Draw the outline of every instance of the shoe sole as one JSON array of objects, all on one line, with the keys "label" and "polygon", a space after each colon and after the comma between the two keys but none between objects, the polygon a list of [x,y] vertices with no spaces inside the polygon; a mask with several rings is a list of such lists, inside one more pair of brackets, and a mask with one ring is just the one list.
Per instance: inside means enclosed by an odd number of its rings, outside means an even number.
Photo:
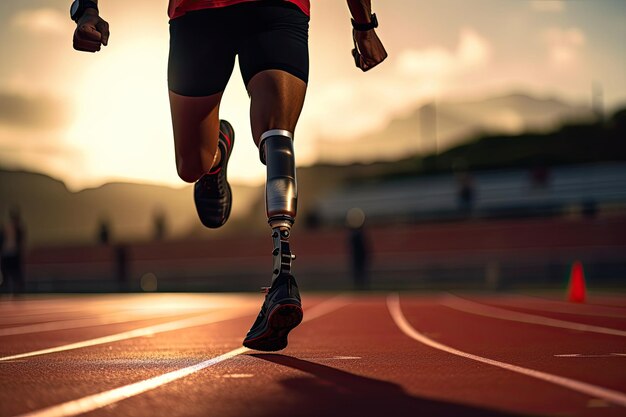
[{"label": "shoe sole", "polygon": [[300,305],[294,304],[283,304],[275,307],[269,315],[266,324],[266,328],[261,335],[249,340],[244,340],[243,345],[251,349],[262,351],[276,351],[281,350],[287,347],[288,343],[287,337],[289,332],[301,323],[303,316],[303,311]]},{"label": "shoe sole", "polygon": [[230,203],[224,217],[224,222],[217,227],[223,226],[226,222],[229,219],[232,207],[232,190],[230,184],[228,183],[227,172],[227,166],[234,147],[235,135],[234,130],[231,124],[224,120],[225,121],[220,121],[220,131],[221,129],[222,122],[227,126],[229,131],[226,134],[230,142],[230,151],[227,156],[224,167],[223,166],[224,172],[224,178],[228,187],[228,192],[230,196]]}]

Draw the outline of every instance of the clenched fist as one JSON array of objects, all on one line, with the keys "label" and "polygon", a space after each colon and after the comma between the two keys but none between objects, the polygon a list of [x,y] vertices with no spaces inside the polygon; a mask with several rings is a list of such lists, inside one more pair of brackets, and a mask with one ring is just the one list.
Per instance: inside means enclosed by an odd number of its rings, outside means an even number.
[{"label": "clenched fist", "polygon": [[100,50],[102,45],[106,46],[110,35],[108,23],[99,16],[97,10],[93,9],[87,9],[81,18],[77,22],[77,27],[74,33],[73,40],[73,46],[76,50],[88,52],[96,52]]}]

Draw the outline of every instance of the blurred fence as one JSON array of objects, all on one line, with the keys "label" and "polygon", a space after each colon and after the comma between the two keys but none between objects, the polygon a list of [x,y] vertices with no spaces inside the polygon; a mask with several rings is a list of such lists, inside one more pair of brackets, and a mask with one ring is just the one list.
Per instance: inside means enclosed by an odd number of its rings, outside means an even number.
[{"label": "blurred fence", "polygon": [[451,220],[465,218],[504,218],[561,215],[570,212],[581,212],[592,216],[600,209],[626,208],[626,163],[605,163],[557,167],[553,168],[541,167],[525,170],[519,169],[511,170],[481,171],[459,175],[447,174],[391,181],[380,184],[367,184],[359,186],[350,186],[326,196],[318,202],[317,215],[322,224],[342,224],[349,209],[359,206],[372,221],[387,222],[391,219],[409,222],[433,220]]},{"label": "blurred fence", "polygon": [[[582,218],[569,219],[561,218],[487,221],[483,220],[374,227],[365,230],[370,249],[369,280],[371,289],[505,289],[521,287],[562,287],[566,285],[569,268],[573,260],[581,260],[585,267],[589,286],[623,286],[626,282],[626,216],[594,219]],[[115,246],[36,248],[29,253],[26,266],[28,291],[44,292],[127,291],[155,290],[162,291],[251,291],[268,284],[271,274],[271,240],[269,236],[242,236],[203,241],[172,241]],[[348,231],[343,229],[309,230],[295,228],[291,247],[298,257],[294,264],[294,272],[304,290],[331,290],[353,288]]]}]

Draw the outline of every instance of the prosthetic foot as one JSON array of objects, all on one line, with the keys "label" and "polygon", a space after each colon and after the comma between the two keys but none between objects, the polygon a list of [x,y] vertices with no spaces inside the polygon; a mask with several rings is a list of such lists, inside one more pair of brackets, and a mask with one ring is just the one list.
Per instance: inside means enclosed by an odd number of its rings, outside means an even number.
[{"label": "prosthetic foot", "polygon": [[272,230],[273,248],[273,266],[272,285],[267,290],[265,300],[258,316],[243,343],[248,348],[265,351],[274,351],[284,349],[287,345],[287,334],[302,321],[303,314],[298,286],[291,272],[291,263],[295,258],[289,247],[291,228],[295,220],[297,205],[297,191],[292,133],[282,130],[271,130],[261,135],[260,150],[261,161],[267,166],[266,197],[266,207],[269,224]]}]

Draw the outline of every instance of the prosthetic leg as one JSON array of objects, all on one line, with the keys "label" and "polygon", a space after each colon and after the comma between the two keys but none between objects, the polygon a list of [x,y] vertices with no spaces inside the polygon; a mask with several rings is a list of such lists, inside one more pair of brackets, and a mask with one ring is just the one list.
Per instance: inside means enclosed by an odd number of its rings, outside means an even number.
[{"label": "prosthetic leg", "polygon": [[265,351],[274,351],[284,349],[287,345],[287,334],[302,321],[303,313],[298,286],[291,272],[291,263],[295,256],[291,253],[289,245],[290,232],[296,216],[297,192],[292,134],[284,130],[269,130],[262,135],[259,148],[261,160],[267,167],[266,198],[266,208],[269,224],[272,230],[273,248],[273,266],[272,285],[267,290],[265,300],[258,316],[243,342],[244,346],[253,349]]},{"label": "prosthetic leg", "polygon": [[292,134],[288,131],[275,129],[267,131],[262,135],[259,148],[261,161],[267,166],[266,197],[266,211],[269,224],[272,230],[273,248],[273,267],[272,284],[279,275],[290,274],[292,261],[296,257],[290,252],[289,241],[291,228],[295,220],[297,209],[297,188],[295,168],[295,163]]}]

